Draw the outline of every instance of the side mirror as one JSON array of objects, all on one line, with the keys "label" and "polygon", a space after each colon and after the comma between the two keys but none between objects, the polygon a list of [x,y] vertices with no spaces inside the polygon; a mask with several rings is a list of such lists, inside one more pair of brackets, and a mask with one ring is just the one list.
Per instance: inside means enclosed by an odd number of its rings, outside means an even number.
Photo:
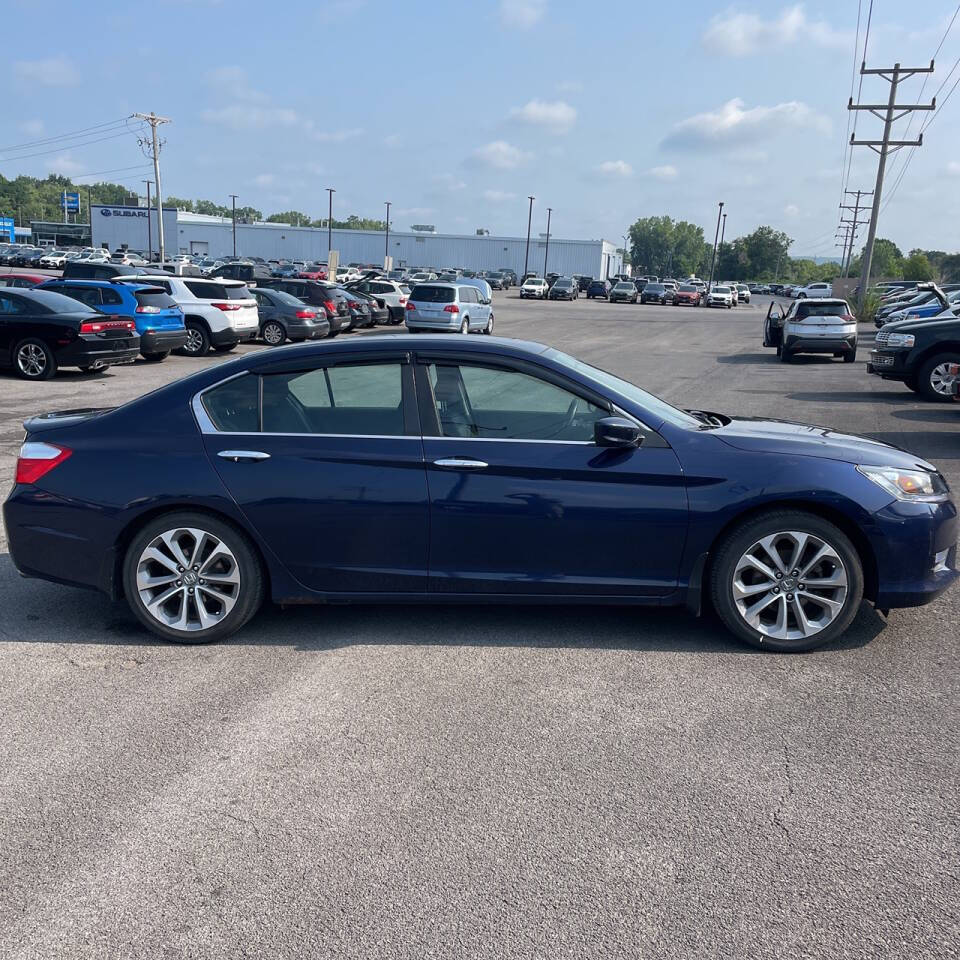
[{"label": "side mirror", "polygon": [[608,447],[638,447],[642,441],[642,434],[640,428],[634,423],[622,417],[607,417],[595,422],[594,427],[594,440],[597,446]]}]

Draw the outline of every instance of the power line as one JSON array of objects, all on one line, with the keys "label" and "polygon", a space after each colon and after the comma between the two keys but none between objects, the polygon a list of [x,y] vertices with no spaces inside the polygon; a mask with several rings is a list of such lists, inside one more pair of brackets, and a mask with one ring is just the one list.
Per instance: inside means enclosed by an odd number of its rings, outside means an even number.
[{"label": "power line", "polygon": [[85,135],[94,131],[105,132],[102,128],[115,126],[119,124],[126,124],[131,117],[125,117],[109,121],[76,131],[51,137],[9,146],[0,147],[0,153],[5,153],[22,149],[26,149],[47,144],[57,141]]},{"label": "power line", "polygon": [[[868,49],[870,29],[872,20],[873,0],[870,0],[870,4],[868,12],[861,66],[865,66]],[[847,164],[847,168],[843,184],[843,189],[846,190],[849,185],[850,171],[852,165],[853,151],[850,149]],[[857,99],[858,103],[861,98],[864,75],[861,68],[860,81],[858,86]],[[854,116],[853,125],[853,132],[851,140],[856,137],[857,121],[858,117]]]},{"label": "power line", "polygon": [[84,179],[89,177],[112,173],[134,170],[140,170],[148,168],[151,164],[140,164],[121,168],[115,168],[107,170],[96,171],[74,176],[69,179],[75,180]]},{"label": "power line", "polygon": [[65,149],[71,150],[127,136],[132,131],[128,128],[119,133],[86,141],[82,143],[78,143],[66,145],[62,145],[52,149],[29,154],[24,154],[16,157],[0,158],[0,163],[9,163],[16,162],[35,157],[48,155],[61,152]]},{"label": "power line", "polygon": [[[858,0],[858,8],[852,68],[851,72],[850,97],[852,99],[858,59],[860,27],[862,7],[862,0]],[[847,155],[849,150],[850,128],[852,113],[847,111],[847,127],[844,140],[844,151],[841,166],[841,203],[847,183],[844,179],[844,170],[847,166]]]}]

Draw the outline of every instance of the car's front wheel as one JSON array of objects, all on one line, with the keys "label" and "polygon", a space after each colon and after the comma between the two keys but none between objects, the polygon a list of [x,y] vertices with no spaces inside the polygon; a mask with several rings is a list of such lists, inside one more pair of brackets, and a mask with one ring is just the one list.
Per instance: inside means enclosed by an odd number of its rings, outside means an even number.
[{"label": "car's front wheel", "polygon": [[931,357],[922,364],[916,378],[919,393],[927,399],[939,402],[950,402],[954,397],[951,392],[953,380],[953,375],[950,371],[951,366],[960,362],[960,354],[952,353],[942,353]]},{"label": "car's front wheel", "polygon": [[739,638],[756,647],[781,652],[809,651],[839,637],[854,619],[863,596],[864,581],[862,563],[852,543],[841,530],[823,518],[802,511],[784,510],[760,515],[734,531],[721,543],[712,561],[710,582],[713,605],[724,624]]},{"label": "car's front wheel", "polygon": [[221,640],[240,629],[257,611],[264,596],[264,580],[260,562],[249,539],[233,526],[211,515],[184,511],[162,515],[144,526],[133,539],[126,552],[123,567],[124,592],[132,611],[147,628],[165,639],[182,643],[201,643]]},{"label": "car's front wheel", "polygon": [[210,348],[210,339],[205,327],[199,323],[188,321],[186,325],[187,333],[187,340],[183,347],[177,352],[190,356],[198,357],[207,355]]}]

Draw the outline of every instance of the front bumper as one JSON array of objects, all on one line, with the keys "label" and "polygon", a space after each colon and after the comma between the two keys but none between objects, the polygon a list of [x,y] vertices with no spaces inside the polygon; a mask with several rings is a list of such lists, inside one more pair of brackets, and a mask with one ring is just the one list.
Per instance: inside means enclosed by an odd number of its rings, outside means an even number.
[{"label": "front bumper", "polygon": [[187,332],[185,328],[173,330],[150,330],[141,334],[140,350],[142,354],[159,353],[175,350],[184,346],[187,341]]},{"label": "front bumper", "polygon": [[904,381],[908,379],[911,375],[906,362],[910,349],[886,351],[871,350],[867,366],[867,372],[885,379]]}]

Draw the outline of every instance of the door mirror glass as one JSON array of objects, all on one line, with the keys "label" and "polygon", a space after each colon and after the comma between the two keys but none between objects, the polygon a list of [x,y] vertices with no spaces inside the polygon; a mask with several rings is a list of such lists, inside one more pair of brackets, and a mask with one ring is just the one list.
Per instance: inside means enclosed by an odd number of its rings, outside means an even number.
[{"label": "door mirror glass", "polygon": [[594,422],[594,438],[596,445],[604,447],[638,447],[642,441],[642,434],[639,426],[623,417],[607,417]]}]

